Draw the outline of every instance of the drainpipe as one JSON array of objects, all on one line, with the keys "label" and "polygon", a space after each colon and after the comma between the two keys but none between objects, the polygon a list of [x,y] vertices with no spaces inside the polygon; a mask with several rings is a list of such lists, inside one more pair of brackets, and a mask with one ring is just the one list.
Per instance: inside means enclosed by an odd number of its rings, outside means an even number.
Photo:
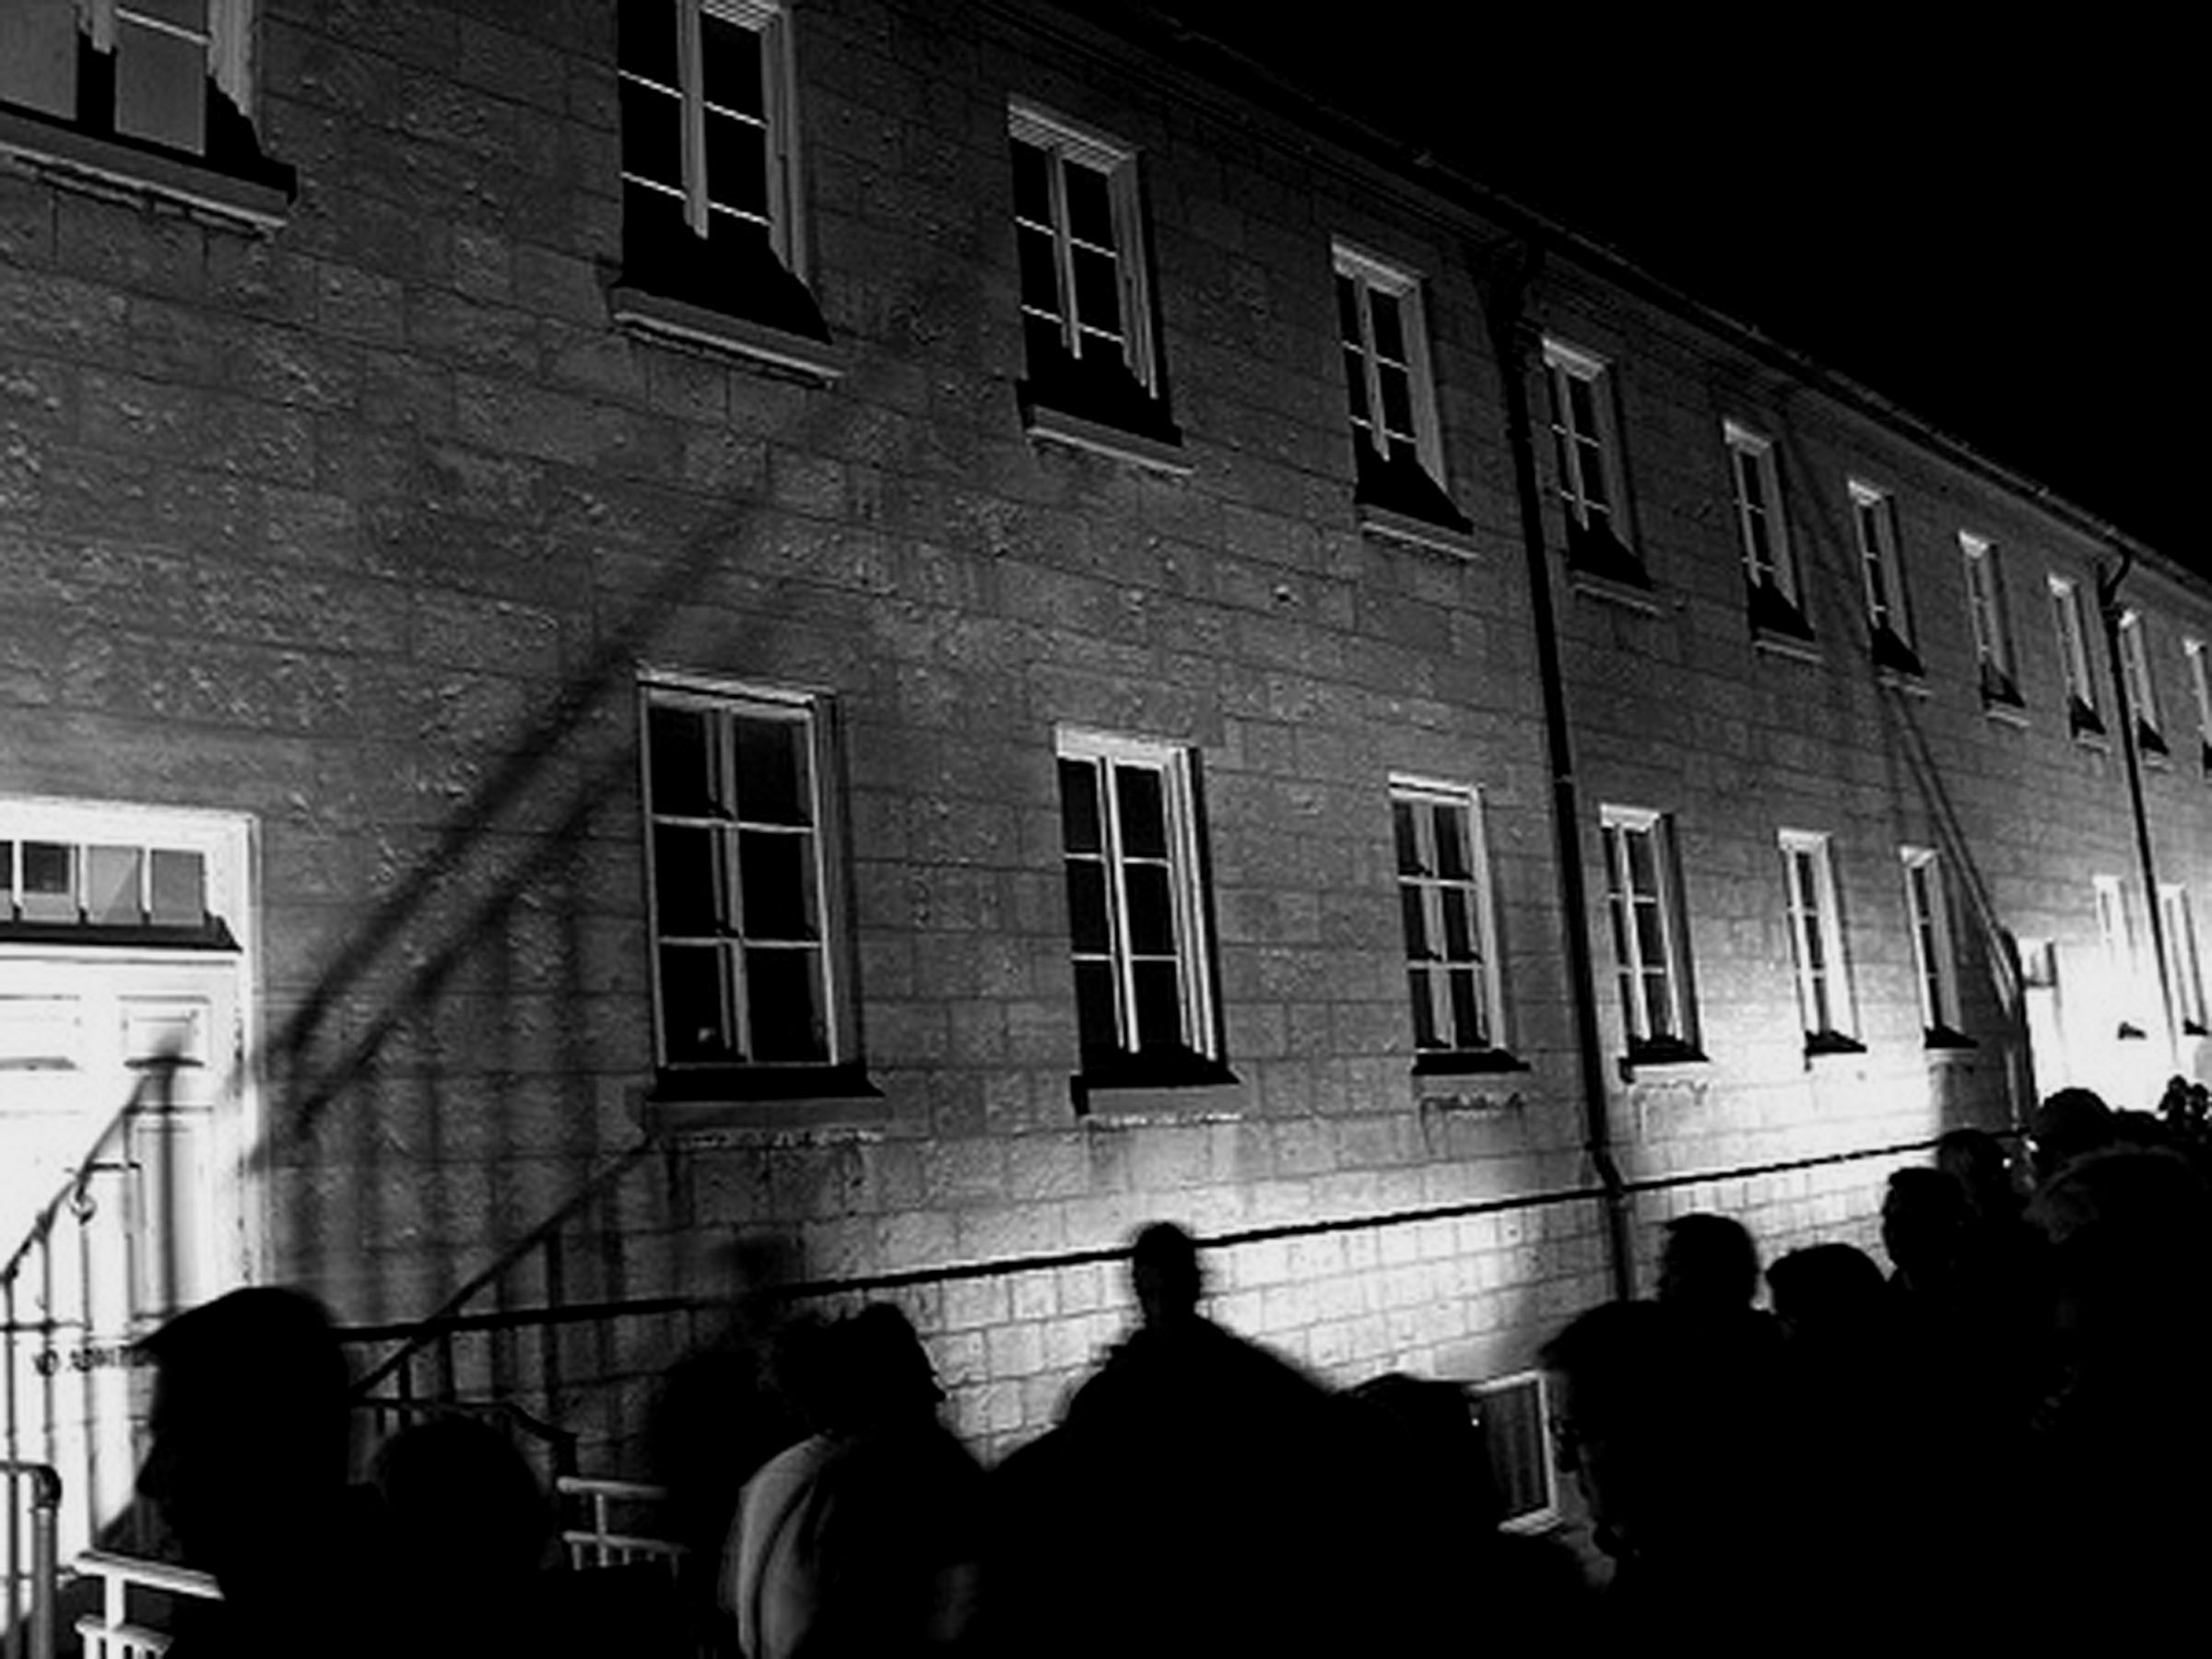
[{"label": "drainpipe", "polygon": [[2181,1057],[2159,891],[2156,877],[2153,844],[2144,794],[2137,739],[2137,724],[2132,706],[2122,652],[2120,588],[2136,561],[2132,550],[2124,550],[2118,567],[2109,571],[2101,559],[2096,564],[2097,595],[2108,652],[2117,722],[2122,729],[2122,745],[2141,878],[2146,894],[2150,935],[2160,996],[2160,1016],[2167,1041],[2170,1075],[2181,1069]]},{"label": "drainpipe", "polygon": [[1629,1199],[1613,1154],[1606,1067],[1596,1015],[1596,984],[1588,930],[1589,901],[1580,830],[1582,822],[1559,649],[1527,382],[1524,300],[1541,260],[1540,250],[1526,246],[1512,267],[1488,285],[1484,310],[1504,394],[1509,446],[1527,570],[1532,621],[1543,702],[1563,930],[1583,1095],[1585,1154],[1600,1188],[1610,1287],[1617,1300],[1633,1295]]}]

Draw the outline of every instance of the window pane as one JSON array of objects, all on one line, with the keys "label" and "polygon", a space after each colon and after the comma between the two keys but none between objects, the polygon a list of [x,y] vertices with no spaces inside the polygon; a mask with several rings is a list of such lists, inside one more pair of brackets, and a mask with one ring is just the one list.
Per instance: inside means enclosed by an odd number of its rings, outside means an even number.
[{"label": "window pane", "polygon": [[1059,761],[1059,775],[1064,850],[1071,853],[1096,853],[1103,849],[1100,821],[1098,768],[1088,761],[1064,759]]},{"label": "window pane", "polygon": [[1435,947],[1429,935],[1424,889],[1416,885],[1402,885],[1400,890],[1402,916],[1406,939],[1406,953],[1409,961],[1429,960],[1436,955]]},{"label": "window pane", "polygon": [[664,1042],[667,1059],[674,1064],[726,1061],[737,1058],[727,1015],[723,976],[723,953],[715,947],[665,946],[660,952]]},{"label": "window pane", "polygon": [[821,1062],[830,1058],[821,1008],[818,952],[808,949],[748,948],[745,954],[747,1011],[753,1060],[763,1062]]},{"label": "window pane", "polygon": [[1672,1014],[1671,976],[1664,971],[1648,972],[1643,976],[1644,1004],[1648,1038],[1653,1040],[1671,1038],[1680,1035],[1675,1030]]},{"label": "window pane", "polygon": [[1393,803],[1394,828],[1398,872],[1402,875],[1418,876],[1429,873],[1424,865],[1420,853],[1415,805],[1405,800]]},{"label": "window pane", "polygon": [[1018,227],[1021,304],[1034,311],[1058,317],[1062,311],[1055,242],[1048,230],[1035,226],[1024,225]]},{"label": "window pane", "polygon": [[1441,890],[1445,958],[1454,962],[1476,959],[1472,917],[1468,893],[1464,888],[1451,888]]},{"label": "window pane", "polygon": [[679,97],[626,78],[619,81],[618,93],[622,127],[622,168],[625,172],[679,189],[683,186],[681,126],[682,104]]},{"label": "window pane", "polygon": [[1397,436],[1411,436],[1413,429],[1412,406],[1409,377],[1402,368],[1386,364],[1379,371],[1378,381],[1382,396],[1383,423],[1389,433]]},{"label": "window pane", "polygon": [[116,134],[197,154],[203,151],[207,59],[206,43],[135,25],[124,18],[117,22],[114,57],[114,121]]},{"label": "window pane", "polygon": [[1102,961],[1079,961],[1074,964],[1080,1045],[1086,1053],[1114,1050],[1120,1046],[1115,1010],[1115,994],[1112,965]]},{"label": "window pane", "polygon": [[1455,1047],[1475,1048],[1488,1046],[1488,1037],[1477,993],[1477,974],[1473,969],[1453,970],[1448,976]]},{"label": "window pane", "polygon": [[758,32],[701,12],[700,33],[703,91],[707,102],[759,119],[766,115],[761,42]]},{"label": "window pane", "polygon": [[767,241],[768,231],[765,222],[745,217],[712,204],[708,219],[707,259],[714,268],[741,268]]},{"label": "window pane", "polygon": [[669,86],[677,85],[677,0],[621,0],[618,15],[618,65],[623,71],[647,76]]},{"label": "window pane", "polygon": [[1075,239],[1110,249],[1116,246],[1108,175],[1095,168],[1070,161],[1063,169],[1070,232]]},{"label": "window pane", "polygon": [[813,842],[811,835],[747,831],[739,836],[742,933],[747,940],[810,940],[818,938],[812,864]]},{"label": "window pane", "polygon": [[1112,950],[1112,936],[1105,868],[1101,863],[1091,859],[1071,859],[1065,864],[1072,949],[1084,955],[1106,955]]},{"label": "window pane", "polygon": [[135,925],[142,920],[140,902],[140,848],[96,845],[87,848],[86,919],[93,924]]},{"label": "window pane", "polygon": [[712,786],[711,716],[700,710],[657,705],[651,708],[647,720],[652,810],[661,816],[706,817],[717,815]]},{"label": "window pane", "polygon": [[1406,359],[1406,352],[1400,301],[1396,297],[1370,288],[1369,299],[1376,350],[1382,357],[1400,363]]},{"label": "window pane", "polygon": [[1014,207],[1017,217],[1048,226],[1052,221],[1048,170],[1050,163],[1046,152],[1035,146],[1016,139],[1012,144]]},{"label": "window pane", "polygon": [[769,198],[766,142],[763,130],[735,118],[710,112],[704,119],[707,169],[706,182],[710,202],[748,217],[764,218],[768,215]]},{"label": "window pane", "polygon": [[1138,864],[1126,866],[1124,876],[1130,930],[1129,947],[1133,953],[1143,955],[1170,955],[1175,950],[1175,932],[1169,873],[1162,865]]},{"label": "window pane", "polygon": [[663,936],[709,938],[723,932],[724,907],[720,900],[716,860],[720,833],[711,829],[658,824],[653,831],[655,920]]},{"label": "window pane", "polygon": [[1466,810],[1460,807],[1439,804],[1430,807],[1438,861],[1438,873],[1446,878],[1469,879],[1472,874]]},{"label": "window pane", "polygon": [[1149,961],[1135,964],[1134,974],[1139,1050],[1176,1049],[1184,1046],[1182,1025],[1180,971],[1173,961]]},{"label": "window pane", "polygon": [[1356,347],[1364,351],[1364,341],[1359,318],[1357,285],[1350,276],[1341,274],[1335,278],[1340,336],[1348,347]]},{"label": "window pane", "polygon": [[1434,1049],[1445,1046],[1437,1029],[1430,990],[1432,976],[1428,971],[1416,968],[1408,971],[1407,980],[1414,1021],[1416,1047],[1423,1049]]},{"label": "window pane", "polygon": [[206,921],[205,860],[200,853],[172,849],[154,849],[150,856],[151,921],[157,925],[200,926]]},{"label": "window pane", "polygon": [[812,821],[805,739],[806,728],[797,721],[770,720],[739,715],[733,718],[735,739],[737,782],[736,816],[749,823],[806,824]]},{"label": "window pane", "polygon": [[1118,335],[1122,330],[1118,265],[1112,255],[1077,246],[1071,253],[1077,320],[1087,328]]},{"label": "window pane", "polygon": [[1113,769],[1124,856],[1164,858],[1167,854],[1163,782],[1159,771],[1136,766],[1116,765]]},{"label": "window pane", "polygon": [[679,240],[692,236],[684,198],[626,180],[623,188],[623,232],[626,245],[638,257],[648,257],[651,252],[697,245]]},{"label": "window pane", "polygon": [[1639,899],[1636,902],[1635,919],[1641,959],[1645,968],[1664,968],[1666,964],[1665,947],[1664,921],[1656,899]]},{"label": "window pane", "polygon": [[1650,895],[1657,891],[1653,850],[1653,838],[1649,833],[1623,830],[1620,836],[1626,852],[1630,891],[1637,896]]},{"label": "window pane", "polygon": [[26,841],[21,848],[21,914],[23,921],[78,921],[76,899],[76,848],[63,843]]}]

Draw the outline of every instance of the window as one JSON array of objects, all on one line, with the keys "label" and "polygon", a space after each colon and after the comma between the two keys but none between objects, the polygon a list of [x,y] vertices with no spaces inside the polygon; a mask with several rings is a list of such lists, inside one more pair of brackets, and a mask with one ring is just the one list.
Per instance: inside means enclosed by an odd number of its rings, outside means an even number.
[{"label": "window", "polygon": [[1218,1061],[1217,1020],[1207,967],[1206,903],[1201,878],[1193,759],[1184,748],[1115,735],[1063,730],[1057,742],[1064,854],[1082,1064],[1086,1076],[1171,1072],[1194,1061]]},{"label": "window", "polygon": [[1888,493],[1853,478],[1848,485],[1858,551],[1860,556],[1872,653],[1877,665],[1899,674],[1920,677],[1924,671],[1912,641],[1898,543],[1894,501]]},{"label": "window", "polygon": [[1502,1046],[1500,969],[1478,796],[1471,788],[1394,779],[1391,793],[1397,875],[1416,1049],[1424,1060],[1496,1051]]},{"label": "window", "polygon": [[2183,641],[2183,650],[2189,671],[2191,687],[2195,707],[2200,744],[2200,768],[2207,777],[2212,777],[2212,680],[2208,680],[2206,658],[2206,641],[2191,637]]},{"label": "window", "polygon": [[2122,612],[2118,626],[2119,653],[2139,749],[2149,755],[2163,756],[2168,753],[2150,665],[2144,618],[2139,611],[2130,608]]},{"label": "window", "polygon": [[1900,849],[1905,881],[1907,907],[1924,1025],[1930,1046],[1949,1046],[1958,1043],[1960,1027],[1958,977],[1950,927],[1948,900],[1938,854],[1932,849],[1907,846]]},{"label": "window", "polygon": [[1810,631],[1804,617],[1797,572],[1780,490],[1778,467],[1771,441],[1735,422],[1724,422],[1724,437],[1730,459],[1737,522],[1747,587],[1749,616],[1756,629],[1809,639]]},{"label": "window", "polygon": [[2160,888],[2160,910],[2169,988],[2173,1001],[2175,1023],[2184,1034],[2204,1035],[2207,1030],[2201,964],[2186,888],[2170,883]]},{"label": "window", "polygon": [[836,915],[835,822],[825,781],[828,710],[822,699],[800,694],[666,679],[646,683],[641,699],[657,1058],[665,1073],[738,1067],[804,1072],[855,1061],[848,992]]},{"label": "window", "polygon": [[829,338],[818,312],[804,287],[789,14],[782,0],[622,0],[618,9],[618,82],[621,125],[624,285],[818,341]]},{"label": "window", "polygon": [[2101,735],[2105,729],[2098,711],[2077,584],[2072,578],[2053,574],[2048,579],[2062,674],[2068,700],[2069,725],[2076,735]]},{"label": "window", "polygon": [[1697,1057],[1697,1041],[1683,908],[1669,818],[1661,814],[1634,807],[1601,806],[1601,822],[1607,869],[1609,918],[1630,1058],[1653,1061]]},{"label": "window", "polygon": [[223,919],[210,912],[207,891],[207,852],[203,848],[108,837],[96,841],[58,840],[8,833],[9,826],[0,829],[0,942],[37,936],[55,943],[231,943]]},{"label": "window", "polygon": [[1995,545],[1984,538],[1962,531],[1959,535],[1971,625],[1975,644],[1980,691],[1985,706],[2018,707],[2021,701],[2017,684]]},{"label": "window", "polygon": [[1784,866],[1790,942],[1807,1053],[1858,1051],[1860,1047],[1852,1035],[1854,1026],[1841,920],[1833,881],[1829,838],[1823,834],[1783,830],[1779,840]]},{"label": "window", "polygon": [[1593,573],[1647,586],[1649,581],[1630,547],[1617,463],[1619,448],[1612,405],[1613,391],[1606,363],[1601,359],[1553,338],[1542,343],[1549,389],[1557,488],[1565,515],[1569,560]]},{"label": "window", "polygon": [[1355,445],[1359,501],[1463,530],[1470,527],[1442,489],[1443,469],[1427,350],[1419,282],[1404,272],[1337,242],[1335,248],[1335,278],[1341,347]]},{"label": "window", "polygon": [[1009,112],[1020,302],[1028,373],[1024,391],[1028,403],[1172,443],[1180,438],[1168,419],[1153,332],[1135,159],[1130,148],[1018,101]]},{"label": "window", "polygon": [[2136,944],[2125,903],[2124,882],[2116,877],[2093,876],[2092,884],[2100,947],[2107,984],[2115,1008],[2121,1012],[2118,1033],[2123,1038],[2142,1038],[2145,1031],[2126,1018],[2125,1011],[2134,1005],[2136,988]]}]

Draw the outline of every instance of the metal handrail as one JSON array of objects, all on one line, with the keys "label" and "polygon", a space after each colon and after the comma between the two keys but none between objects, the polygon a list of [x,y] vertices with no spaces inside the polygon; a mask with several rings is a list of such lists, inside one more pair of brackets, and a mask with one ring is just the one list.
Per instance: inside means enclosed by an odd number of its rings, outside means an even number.
[{"label": "metal handrail", "polygon": [[128,1598],[133,1587],[216,1602],[224,1599],[215,1578],[205,1571],[98,1549],[79,1553],[75,1565],[81,1575],[100,1578],[102,1586],[101,1611],[81,1617],[75,1627],[88,1659],[157,1659],[168,1650],[170,1634],[130,1622]]},{"label": "metal handrail", "polygon": [[[57,1531],[63,1485],[59,1473],[51,1465],[0,1458],[0,1476],[12,1484],[27,1484],[31,1488],[32,1536],[29,1644],[25,1659],[56,1659],[55,1617],[58,1593]],[[8,1603],[11,1615],[14,1609],[15,1583],[14,1561],[9,1562]]]}]

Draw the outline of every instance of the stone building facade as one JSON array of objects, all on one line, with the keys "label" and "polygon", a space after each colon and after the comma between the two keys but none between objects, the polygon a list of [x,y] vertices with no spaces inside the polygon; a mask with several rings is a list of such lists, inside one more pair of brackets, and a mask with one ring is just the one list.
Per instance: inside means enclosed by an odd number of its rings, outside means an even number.
[{"label": "stone building facade", "polygon": [[1692,1206],[1743,1215],[1769,1253],[1824,1237],[1871,1243],[1883,1176],[1949,1125],[2014,1124],[2036,1089],[2079,1080],[2141,1105],[2205,1023],[2189,899],[2209,884],[2205,582],[1888,405],[1595,248],[1135,11],[871,0],[664,0],[656,6],[210,0],[179,33],[62,0],[17,11],[0,107],[0,841],[9,858],[0,1005],[41,1179],[58,1184],[165,1053],[168,1209],[139,1208],[167,1266],[108,1300],[125,1323],[241,1278],[307,1283],[380,1359],[433,1312],[502,1316],[449,1382],[528,1399],[624,1464],[648,1380],[702,1335],[756,1245],[818,1304],[893,1295],[916,1315],[966,1433],[997,1450],[1037,1431],[1127,1315],[1114,1254],[1140,1221],[1172,1216],[1206,1235],[1222,1315],[1331,1376],[1512,1373],[1559,1317],[1649,1277],[1656,1225]]}]

